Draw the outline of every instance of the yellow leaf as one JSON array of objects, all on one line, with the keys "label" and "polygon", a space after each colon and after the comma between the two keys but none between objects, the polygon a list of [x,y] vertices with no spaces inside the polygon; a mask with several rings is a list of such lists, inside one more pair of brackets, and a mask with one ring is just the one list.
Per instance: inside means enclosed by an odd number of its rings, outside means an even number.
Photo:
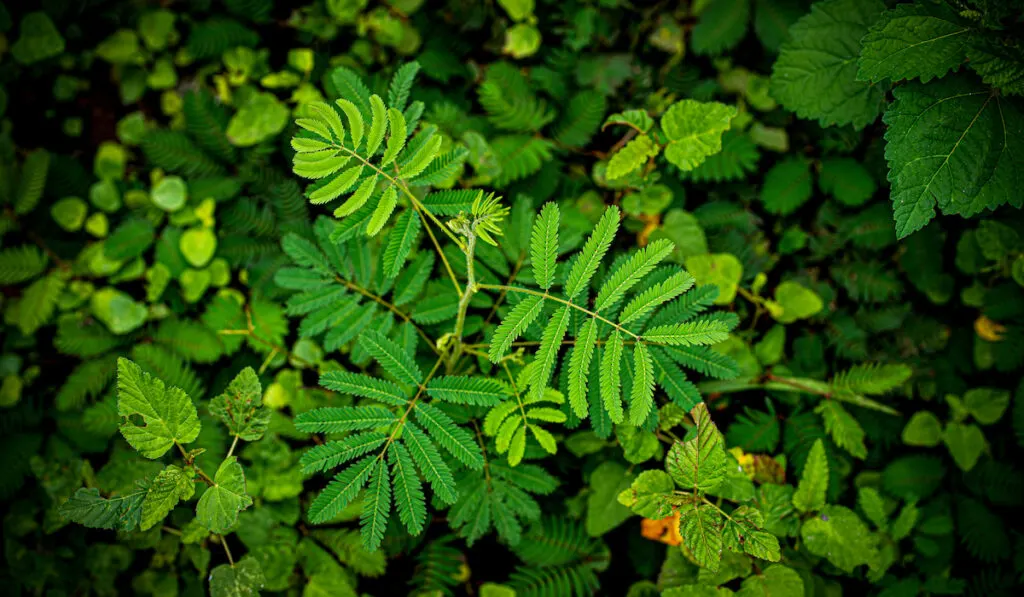
[{"label": "yellow leaf", "polygon": [[755,455],[747,454],[739,447],[734,447],[728,450],[736,459],[745,474],[748,478],[753,479],[755,472]]},{"label": "yellow leaf", "polygon": [[992,342],[997,342],[1001,341],[1006,330],[1005,326],[986,317],[981,314],[974,323],[974,327],[978,336],[987,341]]},{"label": "yellow leaf", "polygon": [[679,546],[682,542],[682,538],[679,532],[680,514],[677,512],[671,516],[660,520],[642,519],[641,524],[641,535],[642,537],[674,546]]}]

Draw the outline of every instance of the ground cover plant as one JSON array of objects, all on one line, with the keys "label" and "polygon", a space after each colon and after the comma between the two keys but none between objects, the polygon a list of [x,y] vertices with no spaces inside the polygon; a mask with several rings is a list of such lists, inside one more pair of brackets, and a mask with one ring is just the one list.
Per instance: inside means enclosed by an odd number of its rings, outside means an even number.
[{"label": "ground cover plant", "polygon": [[1014,0],[705,0],[631,3],[624,0],[301,0],[45,0],[0,4],[0,310],[0,426],[3,588],[13,595],[294,596],[653,596],[1015,595],[1024,581],[1023,479],[1024,427],[1024,13]]}]

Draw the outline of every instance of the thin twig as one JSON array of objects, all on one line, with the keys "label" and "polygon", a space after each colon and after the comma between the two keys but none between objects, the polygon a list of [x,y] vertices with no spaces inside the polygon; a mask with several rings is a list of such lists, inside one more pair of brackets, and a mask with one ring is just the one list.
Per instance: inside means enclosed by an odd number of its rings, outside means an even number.
[{"label": "thin twig", "polygon": [[538,296],[544,299],[548,299],[568,306],[578,310],[590,316],[611,326],[615,329],[635,339],[640,339],[638,335],[594,312],[570,301],[553,296],[547,293],[543,293],[524,288],[505,285],[480,284],[477,288],[484,289],[503,290]]},{"label": "thin twig", "polygon": [[235,563],[230,550],[227,543],[226,537],[223,535],[219,535],[219,539],[224,549],[226,555],[228,559],[230,565],[233,569],[235,567]]}]

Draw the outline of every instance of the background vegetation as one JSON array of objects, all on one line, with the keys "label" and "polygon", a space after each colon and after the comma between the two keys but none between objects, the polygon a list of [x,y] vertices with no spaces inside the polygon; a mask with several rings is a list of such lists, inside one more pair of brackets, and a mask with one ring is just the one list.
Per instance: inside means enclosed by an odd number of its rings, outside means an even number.
[{"label": "background vegetation", "polygon": [[1023,478],[1018,468],[1024,442],[1024,194],[1024,23],[1015,0],[707,0],[629,3],[622,0],[308,0],[35,0],[0,5],[0,303],[0,445],[4,591],[17,595],[301,595],[662,596],[1011,595],[1024,580]]}]

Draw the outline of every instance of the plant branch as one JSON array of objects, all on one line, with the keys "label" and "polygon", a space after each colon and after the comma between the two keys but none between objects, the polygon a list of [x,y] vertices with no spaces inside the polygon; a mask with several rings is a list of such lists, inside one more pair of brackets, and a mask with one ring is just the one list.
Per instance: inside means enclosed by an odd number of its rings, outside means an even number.
[{"label": "plant branch", "polygon": [[357,152],[342,145],[334,145],[333,147],[354,157],[372,170],[383,177],[396,187],[400,189],[409,200],[415,210],[424,220],[424,226],[436,250],[445,266],[457,292],[462,293],[456,277],[433,232],[430,228],[430,220],[436,225],[461,249],[465,250],[465,246],[460,239],[432,214],[408,188],[397,179],[358,154]]},{"label": "plant branch", "polygon": [[233,454],[237,446],[240,436],[236,434],[227,454],[225,458],[226,459],[230,458]]},{"label": "plant branch", "polygon": [[467,271],[467,282],[464,290],[461,294],[459,302],[455,327],[453,332],[454,344],[448,365],[449,371],[461,356],[463,351],[462,338],[466,316],[469,304],[476,289],[474,254],[477,238],[471,231],[467,237],[466,249]]},{"label": "plant branch", "polygon": [[436,353],[438,351],[432,339],[418,326],[412,321],[411,316],[398,308],[397,306],[390,302],[355,283],[336,275],[335,279],[347,288],[377,303],[391,311],[405,322],[410,324],[431,348]]},{"label": "plant branch", "polygon": [[515,292],[537,296],[563,304],[578,310],[598,320],[611,326],[615,329],[635,339],[639,339],[640,336],[625,328],[590,310],[569,301],[553,296],[548,293],[537,292],[529,289],[505,285],[479,284],[478,289],[489,289],[502,291]]},{"label": "plant branch", "polygon": [[390,445],[394,440],[400,430],[404,429],[404,424],[412,410],[413,410],[425,390],[427,385],[436,373],[439,367],[444,360],[443,354],[437,360],[423,382],[419,384],[419,388],[415,396],[409,401],[408,406],[405,411],[395,425],[379,454],[377,460],[383,459]]},{"label": "plant branch", "polygon": [[222,545],[231,567],[234,569],[235,563],[230,550],[225,536],[223,535],[218,535],[220,542]]},{"label": "plant branch", "polygon": [[[485,325],[490,322],[503,302],[507,295],[507,290],[502,290],[496,299],[492,308],[484,321]],[[524,263],[526,255],[522,250],[509,277],[505,284],[510,286],[517,276]]]}]

